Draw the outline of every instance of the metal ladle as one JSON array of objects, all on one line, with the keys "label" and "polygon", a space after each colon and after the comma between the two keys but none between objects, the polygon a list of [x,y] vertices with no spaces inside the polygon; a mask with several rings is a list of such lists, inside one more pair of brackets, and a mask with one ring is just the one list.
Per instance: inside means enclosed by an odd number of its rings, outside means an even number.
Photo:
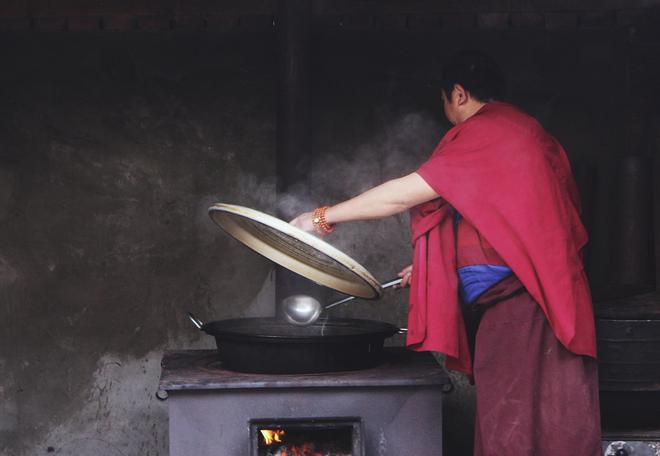
[{"label": "metal ladle", "polygon": [[[323,311],[356,299],[356,296],[349,296],[324,306],[316,299],[310,296],[304,295],[293,295],[284,299],[282,303],[284,314],[287,321],[292,324],[302,326],[309,325],[317,321]],[[400,284],[403,278],[395,278],[380,285],[384,289]]]}]

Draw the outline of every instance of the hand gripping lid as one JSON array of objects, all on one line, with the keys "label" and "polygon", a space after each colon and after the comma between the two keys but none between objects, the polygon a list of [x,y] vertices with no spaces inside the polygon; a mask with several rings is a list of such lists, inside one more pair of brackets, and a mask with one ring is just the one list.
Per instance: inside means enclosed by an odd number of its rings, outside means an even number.
[{"label": "hand gripping lid", "polygon": [[209,214],[212,220],[231,236],[262,255],[280,265],[317,283],[346,294],[366,299],[376,299],[381,297],[382,289],[379,283],[363,266],[347,255],[324,241],[277,218],[250,208],[222,203],[218,203],[209,207]]}]

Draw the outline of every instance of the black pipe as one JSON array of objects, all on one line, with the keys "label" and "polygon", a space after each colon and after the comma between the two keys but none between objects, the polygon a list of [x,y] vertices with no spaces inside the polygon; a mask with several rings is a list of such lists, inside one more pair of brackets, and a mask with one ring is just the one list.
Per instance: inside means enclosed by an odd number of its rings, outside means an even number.
[{"label": "black pipe", "polygon": [[278,191],[285,191],[294,184],[304,181],[309,168],[311,139],[310,130],[309,82],[310,68],[310,30],[311,8],[309,0],[280,0],[276,20],[279,56],[278,83],[277,138],[277,163]]},{"label": "black pipe", "polygon": [[623,295],[631,295],[650,291],[655,288],[655,272],[652,222],[653,218],[653,204],[652,163],[649,158],[640,154],[625,156],[619,162],[620,179],[618,189],[618,197],[614,207],[617,207],[615,220],[617,228],[614,248],[616,280],[622,286]]},{"label": "black pipe", "polygon": [[652,178],[653,184],[653,221],[654,243],[655,290],[660,292],[660,114],[656,114],[652,119],[650,123],[650,153],[652,157],[653,167],[653,174]]},{"label": "black pipe", "polygon": [[[295,184],[297,192],[304,192],[312,156],[311,143],[310,96],[310,40],[311,2],[307,0],[279,0],[276,24],[279,58],[278,81],[277,138],[276,168],[277,172],[277,189],[279,196],[291,191]],[[285,297],[297,294],[306,294],[314,297],[321,302],[325,302],[325,290],[307,279],[278,266],[276,270],[276,315],[282,318],[283,314],[280,304]],[[278,213],[280,218],[288,218],[292,214]]]}]

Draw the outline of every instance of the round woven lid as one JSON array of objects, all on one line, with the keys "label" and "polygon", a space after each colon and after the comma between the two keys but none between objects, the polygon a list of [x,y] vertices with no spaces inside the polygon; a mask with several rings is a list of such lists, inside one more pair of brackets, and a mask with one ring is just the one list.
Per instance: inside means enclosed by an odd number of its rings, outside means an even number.
[{"label": "round woven lid", "polygon": [[209,208],[209,214],[212,220],[231,236],[262,255],[280,265],[317,283],[346,294],[366,299],[376,299],[381,297],[382,289],[378,281],[361,265],[353,259],[328,243],[273,216],[245,207],[221,203],[216,203]]}]

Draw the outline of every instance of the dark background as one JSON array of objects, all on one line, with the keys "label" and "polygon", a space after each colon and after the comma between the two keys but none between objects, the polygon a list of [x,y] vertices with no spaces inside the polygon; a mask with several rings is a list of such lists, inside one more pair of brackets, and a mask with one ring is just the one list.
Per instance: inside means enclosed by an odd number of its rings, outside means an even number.
[{"label": "dark background", "polygon": [[[310,146],[306,180],[277,195],[276,125],[278,92],[277,4],[273,1],[0,1],[0,411],[0,454],[15,456],[43,454],[167,455],[167,407],[155,398],[163,350],[213,346],[213,341],[197,332],[184,316],[190,309],[205,320],[275,313],[275,278],[272,264],[221,233],[206,216],[206,207],[218,200],[291,216],[324,203],[331,204],[386,180],[415,170],[447,130],[437,84],[443,59],[458,49],[481,48],[496,57],[510,81],[510,99],[539,119],[566,148],[582,190],[591,241],[585,262],[598,300],[655,287],[658,228],[651,173],[660,146],[660,12],[655,1],[325,1],[313,0],[309,66]],[[377,278],[385,280],[410,262],[407,215],[343,226],[329,240],[364,264]],[[470,454],[473,408],[471,388],[458,376],[455,390],[446,396],[445,433],[448,455]],[[406,291],[389,292],[384,301],[347,306],[336,315],[379,319],[406,326]],[[627,202],[620,194],[631,162],[640,213],[647,215],[641,227],[621,224]],[[632,276],[621,269],[630,247],[621,241],[632,228],[638,241]]]}]

